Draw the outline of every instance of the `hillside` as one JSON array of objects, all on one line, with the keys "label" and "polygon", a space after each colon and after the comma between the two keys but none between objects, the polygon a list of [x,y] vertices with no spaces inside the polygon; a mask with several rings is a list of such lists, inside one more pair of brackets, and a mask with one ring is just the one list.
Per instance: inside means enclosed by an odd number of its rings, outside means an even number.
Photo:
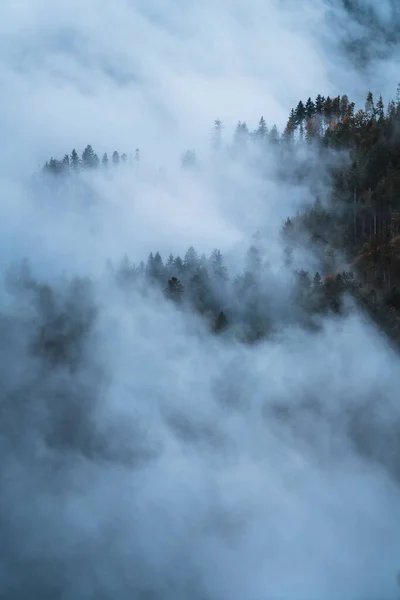
[{"label": "hillside", "polygon": [[[212,138],[212,153],[245,163],[263,173],[263,156],[269,156],[272,150],[276,164],[274,176],[292,186],[301,185],[311,177],[319,181],[314,169],[320,169],[329,183],[322,188],[323,197],[310,198],[306,206],[295,215],[290,215],[282,225],[283,263],[293,275],[297,291],[291,300],[296,306],[296,312],[308,321],[327,312],[339,313],[344,310],[343,297],[349,293],[394,340],[400,341],[400,166],[400,85],[396,100],[390,100],[385,108],[382,96],[375,100],[371,92],[367,94],[364,107],[357,109],[345,94],[332,98],[319,95],[313,100],[300,101],[291,111],[284,131],[280,134],[275,126],[269,127],[262,116],[257,128],[251,132],[245,122],[238,122],[232,141],[228,143],[223,140],[223,123],[216,118]],[[200,257],[192,246],[184,257],[176,256],[162,257],[156,248],[149,256],[146,263],[133,264],[127,255],[115,272],[118,279],[133,282],[145,277],[148,282],[157,283],[174,302],[189,303],[209,319],[216,331],[245,323],[244,339],[257,340],[269,334],[273,328],[266,302],[255,301],[254,297],[261,297],[262,277],[269,276],[269,261],[265,259],[262,240],[263,234],[261,230],[249,249],[242,275],[231,277],[218,250],[210,257]],[[109,156],[105,152],[100,159],[89,144],[79,156],[75,149],[61,159],[52,158],[44,165],[42,173],[46,181],[57,179],[62,187],[68,179],[80,176],[82,172],[109,171],[121,168],[139,169],[141,158],[139,147],[131,154],[115,151]],[[319,258],[319,272],[291,268],[298,248],[306,248]],[[181,167],[183,171],[201,170],[201,161],[194,150],[187,150],[182,156]],[[246,310],[237,310],[238,298],[246,305]],[[230,279],[231,291],[226,289]]]}]

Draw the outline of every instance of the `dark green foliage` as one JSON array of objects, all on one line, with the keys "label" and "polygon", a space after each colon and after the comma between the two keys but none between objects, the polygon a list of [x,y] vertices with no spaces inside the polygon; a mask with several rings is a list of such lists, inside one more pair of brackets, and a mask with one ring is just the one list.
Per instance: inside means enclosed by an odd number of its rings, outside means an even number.
[{"label": "dark green foliage", "polygon": [[316,108],[314,103],[310,97],[309,97],[305,105],[305,113],[307,118],[310,119],[313,117],[316,111]]},{"label": "dark green foliage", "polygon": [[196,251],[192,245],[185,254],[183,262],[183,269],[189,276],[195,273],[199,266],[199,257]]},{"label": "dark green foliage", "polygon": [[168,281],[168,285],[165,291],[167,298],[177,303],[181,303],[183,299],[184,288],[182,284],[179,279],[173,276]]},{"label": "dark green foliage", "polygon": [[227,327],[228,326],[228,322],[224,312],[221,311],[215,321],[213,329],[217,333],[224,331]]},{"label": "dark green foliage", "polygon": [[88,145],[85,149],[82,154],[82,164],[84,168],[88,169],[92,169],[97,168],[99,164],[99,160],[96,154],[95,154],[91,145]]},{"label": "dark green foliage", "polygon": [[199,266],[189,280],[188,287],[188,296],[190,301],[193,306],[199,313],[204,314],[211,310],[214,303],[212,293],[211,285],[207,270],[203,267]]},{"label": "dark green foliage", "polygon": [[75,149],[73,149],[71,153],[70,162],[72,169],[76,170],[79,168],[80,164],[80,160],[78,155]]},{"label": "dark green foliage", "polygon": [[228,272],[226,266],[224,265],[224,261],[223,257],[221,253],[217,248],[211,253],[211,267],[212,275],[216,282],[220,285],[224,284],[228,279]]},{"label": "dark green foliage", "polygon": [[147,263],[147,275],[151,280],[155,281],[162,282],[164,278],[165,270],[163,263],[162,258],[159,252],[156,252],[156,254],[150,253]]}]

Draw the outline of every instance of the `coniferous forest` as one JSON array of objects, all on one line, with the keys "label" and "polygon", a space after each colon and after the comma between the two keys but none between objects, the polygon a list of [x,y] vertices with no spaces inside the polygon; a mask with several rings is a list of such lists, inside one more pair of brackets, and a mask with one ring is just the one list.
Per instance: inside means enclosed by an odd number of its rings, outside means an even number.
[{"label": "coniferous forest", "polygon": [[[340,314],[349,309],[346,299],[351,298],[395,343],[400,343],[400,85],[395,99],[387,102],[368,93],[363,107],[359,108],[345,95],[332,98],[321,95],[300,102],[290,112],[284,132],[279,133],[275,125],[269,126],[262,116],[256,129],[250,130],[247,123],[239,120],[230,143],[223,139],[223,122],[215,119],[211,143],[213,152],[250,165],[262,173],[263,155],[272,150],[278,164],[277,175],[281,181],[289,180],[292,185],[301,184],[313,170],[316,155],[320,164],[328,165],[329,188],[322,198],[317,193],[302,210],[282,222],[282,267],[289,272],[293,284],[281,317],[286,322],[301,322],[311,328],[317,328],[323,314]],[[270,263],[263,249],[263,231],[256,231],[243,262],[241,274],[230,274],[221,253],[217,248],[210,256],[199,255],[194,247],[188,248],[184,256],[161,256],[157,248],[136,265],[127,253],[116,266],[109,263],[110,273],[120,285],[126,288],[154,286],[179,307],[194,309],[207,320],[210,328],[217,333],[230,331],[242,341],[253,342],[274,334],[282,325],[274,308],[269,307],[267,287],[275,285]],[[86,171],[140,168],[141,157],[139,147],[132,153],[114,151],[99,157],[89,144],[80,155],[75,149],[61,159],[49,158],[42,170],[42,177],[62,185]],[[321,266],[318,271],[310,272],[307,268],[293,269],[293,258],[299,247],[308,249],[317,255]],[[201,161],[194,150],[186,150],[181,159],[182,171],[201,169]]]},{"label": "coniferous forest", "polygon": [[0,600],[400,600],[400,137],[400,0],[233,0],[190,2],[183,0],[67,0],[0,0],[0,424]]},{"label": "coniferous forest", "polygon": [[[254,181],[261,182],[260,203],[270,210],[266,180],[273,180],[286,208],[285,196],[301,191],[299,207],[280,222],[275,238],[260,224],[235,254],[217,248],[205,254],[191,244],[183,253],[165,253],[155,246],[146,256],[104,256],[103,276],[81,275],[39,276],[30,256],[7,269],[0,325],[1,340],[0,447],[0,545],[6,548],[4,562],[0,557],[0,596],[8,600],[34,598],[69,600],[108,598],[151,600],[240,600],[280,598],[388,598],[396,586],[398,499],[400,475],[400,423],[393,370],[400,348],[400,85],[396,99],[387,102],[369,93],[360,109],[345,95],[307,98],[291,110],[283,132],[262,116],[254,130],[241,120],[230,137],[220,118],[213,123],[207,157],[194,149],[184,151],[175,172],[188,189],[210,173],[240,174],[243,212]],[[69,209],[83,219],[88,206],[94,215],[104,200],[92,182],[107,181],[111,189],[120,176],[131,182],[141,178],[147,157],[137,148],[98,153],[91,145],[48,160],[27,182],[35,202],[62,222]],[[155,170],[154,178],[161,186],[168,173]],[[218,193],[231,193],[223,178]]]}]

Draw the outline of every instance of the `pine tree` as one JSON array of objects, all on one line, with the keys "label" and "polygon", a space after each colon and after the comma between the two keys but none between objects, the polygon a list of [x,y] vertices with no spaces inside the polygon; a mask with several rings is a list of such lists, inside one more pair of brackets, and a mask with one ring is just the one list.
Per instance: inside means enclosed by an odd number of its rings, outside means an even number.
[{"label": "pine tree", "polygon": [[279,133],[276,125],[274,124],[271,129],[269,135],[269,140],[271,144],[276,146],[277,145],[279,144]]},{"label": "pine tree", "polygon": [[181,303],[183,298],[184,288],[178,278],[173,276],[168,281],[168,286],[165,291],[167,298],[177,303]]},{"label": "pine tree", "polygon": [[199,266],[199,257],[196,251],[192,245],[191,247],[189,247],[185,254],[183,262],[183,266],[185,271],[189,273],[193,273]]},{"label": "pine tree", "polygon": [[324,111],[325,98],[319,94],[317,95],[315,102],[315,108],[316,114],[318,114],[322,115]]},{"label": "pine tree", "polygon": [[152,280],[156,280],[160,281],[163,279],[165,271],[163,263],[162,258],[159,252],[157,250],[156,254],[150,253],[148,258],[147,265],[147,270],[146,268],[147,276]]},{"label": "pine tree", "polygon": [[118,151],[114,151],[112,155],[112,161],[115,166],[119,165],[120,163],[120,157]]},{"label": "pine tree", "polygon": [[324,114],[326,125],[327,123],[328,125],[332,118],[333,112],[333,106],[332,99],[328,96],[325,101],[324,106],[323,112]]},{"label": "pine tree", "polygon": [[263,140],[265,139],[268,132],[268,128],[267,127],[266,122],[263,116],[261,116],[258,127],[255,131],[254,133],[254,137],[259,140]]},{"label": "pine tree", "polygon": [[62,169],[62,164],[57,160],[52,157],[51,158],[50,160],[47,164],[46,170],[50,173],[56,175],[60,173]]},{"label": "pine tree", "polygon": [[177,256],[174,261],[174,266],[176,273],[180,274],[182,273],[184,269],[183,262],[180,256]]},{"label": "pine tree", "polygon": [[313,278],[313,280],[312,284],[315,289],[319,289],[322,285],[322,279],[319,273],[320,272],[316,272]]},{"label": "pine tree", "polygon": [[109,161],[107,153],[104,153],[102,159],[102,164],[104,168],[107,168],[108,166]]},{"label": "pine tree", "polygon": [[343,120],[347,114],[347,112],[349,104],[348,96],[347,95],[343,95],[341,98],[340,103],[340,118]]},{"label": "pine tree", "polygon": [[99,160],[96,154],[95,154],[91,145],[88,145],[85,149],[82,154],[82,163],[84,168],[91,168],[89,169],[97,168],[98,164],[99,164]]},{"label": "pine tree", "polygon": [[304,105],[302,101],[299,101],[295,111],[295,124],[299,127],[301,140],[302,138],[303,140],[304,130],[304,120],[306,116],[306,111]]},{"label": "pine tree", "polygon": [[385,114],[384,111],[384,105],[383,100],[381,95],[380,95],[376,105],[376,113],[378,117],[379,121],[380,120],[384,119]]},{"label": "pine tree", "polygon": [[190,169],[196,166],[196,155],[194,151],[192,150],[188,150],[182,155],[181,162],[181,167],[184,169]]},{"label": "pine tree", "polygon": [[397,86],[396,93],[396,103],[395,103],[397,115],[400,110],[400,82]]},{"label": "pine tree", "polygon": [[258,276],[261,270],[261,257],[260,252],[256,246],[251,246],[248,250],[246,256],[246,268],[248,272],[255,276]]},{"label": "pine tree", "polygon": [[227,328],[228,324],[228,322],[225,313],[221,311],[215,321],[213,329],[214,329],[214,332],[218,333],[223,331]]},{"label": "pine tree", "polygon": [[80,167],[80,160],[78,155],[75,149],[73,149],[71,153],[70,162],[71,168],[75,170],[75,171],[79,169]]},{"label": "pine tree", "polygon": [[309,97],[306,103],[305,108],[305,112],[308,119],[312,119],[312,118],[314,115],[316,110],[315,105],[311,98]]},{"label": "pine tree", "polygon": [[296,114],[294,109],[291,109],[287,123],[284,133],[285,137],[289,139],[293,137],[294,132],[296,128]]},{"label": "pine tree", "polygon": [[214,150],[214,151],[218,151],[221,149],[222,145],[222,137],[223,123],[221,120],[217,118],[214,122],[213,132],[212,137],[212,146]]},{"label": "pine tree", "polygon": [[201,313],[204,313],[211,309],[213,304],[208,273],[206,269],[202,267],[198,267],[190,279],[188,287],[188,291],[191,302],[196,310],[197,310]]},{"label": "pine tree", "polygon": [[340,119],[341,113],[341,99],[340,95],[333,98],[332,103],[332,116],[336,119]]},{"label": "pine tree", "polygon": [[365,103],[365,113],[368,119],[371,119],[374,115],[374,101],[372,92],[368,92]]},{"label": "pine tree", "polygon": [[170,253],[165,266],[168,274],[169,276],[173,274],[175,266],[175,261],[174,256]]},{"label": "pine tree", "polygon": [[224,260],[220,250],[216,249],[212,252],[210,261],[211,263],[212,274],[215,281],[219,283],[225,283],[228,279],[228,275],[226,266],[224,264]]},{"label": "pine tree", "polygon": [[234,134],[234,147],[238,150],[242,149],[245,145],[249,138],[249,133],[248,128],[246,122],[239,121],[236,127]]}]

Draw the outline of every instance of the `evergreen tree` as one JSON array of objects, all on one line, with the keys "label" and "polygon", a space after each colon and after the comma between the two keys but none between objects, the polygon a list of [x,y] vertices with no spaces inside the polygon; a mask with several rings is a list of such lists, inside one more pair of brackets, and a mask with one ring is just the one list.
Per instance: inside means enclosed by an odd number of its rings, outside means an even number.
[{"label": "evergreen tree", "polygon": [[202,267],[198,267],[195,272],[191,277],[189,281],[188,290],[190,300],[195,309],[201,313],[204,313],[211,309],[213,304],[208,273],[206,269]]},{"label": "evergreen tree", "polygon": [[340,119],[341,115],[341,99],[340,95],[332,99],[332,116],[336,119]]},{"label": "evergreen tree", "polygon": [[187,150],[183,155],[181,159],[181,167],[184,169],[190,169],[196,166],[196,155],[194,151],[192,150]]},{"label": "evergreen tree", "polygon": [[168,286],[165,291],[167,298],[177,303],[181,303],[183,298],[184,288],[178,278],[173,276],[168,281]]},{"label": "evergreen tree", "polygon": [[372,92],[368,92],[367,97],[365,103],[365,113],[367,117],[367,118],[371,119],[374,115],[374,101]]},{"label": "evergreen tree", "polygon": [[189,273],[193,273],[199,266],[199,257],[196,251],[193,246],[189,247],[189,248],[185,254],[183,262],[183,266],[185,271]]},{"label": "evergreen tree", "polygon": [[305,107],[302,101],[299,101],[295,111],[295,124],[299,127],[301,140],[303,138],[304,132],[304,121],[306,116],[306,112]]},{"label": "evergreen tree", "polygon": [[322,115],[324,111],[325,99],[324,97],[319,94],[317,95],[315,102],[315,108],[316,114],[318,114]]},{"label": "evergreen tree", "polygon": [[228,324],[228,322],[225,313],[221,311],[215,321],[213,329],[214,329],[214,332],[218,333],[223,331],[227,328]]},{"label": "evergreen tree", "polygon": [[180,274],[184,271],[184,267],[183,262],[180,256],[177,256],[174,261],[174,266],[176,273]]},{"label": "evergreen tree", "polygon": [[219,119],[217,118],[214,122],[213,132],[212,137],[212,146],[215,151],[219,151],[221,149],[222,145],[222,138],[223,122]]},{"label": "evergreen tree", "polygon": [[156,254],[150,253],[148,258],[146,271],[148,277],[152,280],[163,281],[165,271],[163,263],[162,258],[159,252],[157,250]]},{"label": "evergreen tree", "polygon": [[244,148],[249,138],[249,131],[246,123],[239,121],[236,127],[234,134],[234,148],[238,151]]},{"label": "evergreen tree", "polygon": [[80,160],[78,155],[75,149],[73,149],[71,153],[70,162],[71,168],[75,170],[75,171],[79,169],[80,165]]},{"label": "evergreen tree", "polygon": [[112,155],[112,161],[115,166],[119,165],[120,163],[120,157],[118,151],[114,151]]},{"label": "evergreen tree", "polygon": [[316,108],[315,109],[315,105],[311,98],[309,97],[306,103],[305,108],[305,112],[308,119],[312,119],[313,115],[314,116]]},{"label": "evergreen tree", "polygon": [[384,105],[383,100],[381,95],[380,94],[376,107],[376,113],[378,117],[379,121],[380,120],[384,119],[385,114],[384,111]]},{"label": "evergreen tree", "polygon": [[324,103],[324,107],[323,111],[326,123],[329,124],[332,118],[333,114],[333,105],[332,100],[328,95]]},{"label": "evergreen tree", "polygon": [[228,279],[228,274],[226,266],[225,266],[223,257],[219,249],[215,249],[211,255],[211,268],[213,277],[216,282],[220,283],[225,283]]},{"label": "evergreen tree", "polygon": [[271,129],[269,135],[269,139],[271,144],[273,145],[277,145],[279,142],[279,135],[278,130],[276,125],[274,124]]},{"label": "evergreen tree", "polygon": [[258,127],[255,131],[254,133],[254,137],[258,140],[264,140],[266,137],[268,132],[268,128],[267,127],[266,122],[263,116],[261,116]]},{"label": "evergreen tree", "polygon": [[99,160],[96,154],[95,154],[91,145],[87,145],[85,149],[82,154],[82,164],[84,168],[91,168],[89,169],[97,168],[98,164],[99,164]]},{"label": "evergreen tree", "polygon": [[343,95],[340,100],[340,118],[343,120],[347,114],[347,112],[349,104],[348,96],[347,95]]},{"label": "evergreen tree", "polygon": [[174,257],[171,252],[169,255],[165,266],[167,271],[168,276],[172,275],[174,271],[175,267],[175,261]]},{"label": "evergreen tree", "polygon": [[246,261],[246,270],[254,276],[259,276],[261,269],[261,259],[260,252],[256,246],[252,246],[247,250]]},{"label": "evergreen tree", "polygon": [[293,109],[292,108],[287,123],[284,134],[287,139],[291,139],[292,138],[296,128],[297,123],[295,110]]}]

